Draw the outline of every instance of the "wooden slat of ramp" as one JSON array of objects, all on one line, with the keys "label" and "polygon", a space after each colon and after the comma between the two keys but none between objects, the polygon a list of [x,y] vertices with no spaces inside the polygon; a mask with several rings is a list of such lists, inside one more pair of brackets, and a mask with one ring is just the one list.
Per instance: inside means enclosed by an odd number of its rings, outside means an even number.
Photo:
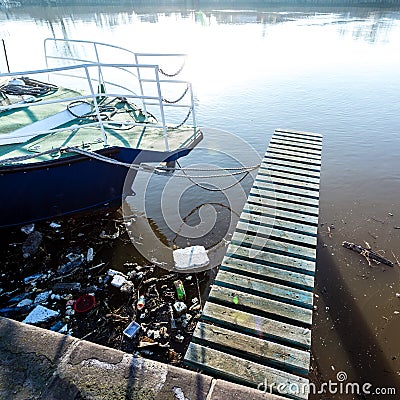
[{"label": "wooden slat of ramp", "polygon": [[[319,205],[319,190],[322,142],[322,136],[318,134],[277,129],[272,138],[220,268],[185,357],[186,364],[214,375],[250,386],[256,387],[266,381],[275,385],[306,385],[308,381],[304,376],[309,371],[313,296]],[[307,393],[292,394],[289,389],[287,396],[291,398],[308,399]]]}]

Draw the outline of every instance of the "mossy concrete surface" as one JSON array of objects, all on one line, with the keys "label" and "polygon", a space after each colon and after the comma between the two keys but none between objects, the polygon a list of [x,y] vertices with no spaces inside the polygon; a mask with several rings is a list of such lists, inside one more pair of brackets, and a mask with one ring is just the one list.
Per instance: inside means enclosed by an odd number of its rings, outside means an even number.
[{"label": "mossy concrete surface", "polygon": [[150,400],[154,399],[167,400],[219,400],[232,399],[259,400],[263,399],[276,400],[283,398],[207,376],[199,373],[138,357],[116,350],[8,319],[0,317],[0,399],[19,399],[70,400],[97,399],[106,400]]}]

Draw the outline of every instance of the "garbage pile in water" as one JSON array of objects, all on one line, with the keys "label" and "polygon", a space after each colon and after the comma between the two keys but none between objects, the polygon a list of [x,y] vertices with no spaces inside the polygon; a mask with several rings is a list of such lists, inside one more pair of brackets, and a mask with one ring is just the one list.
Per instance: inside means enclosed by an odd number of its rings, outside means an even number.
[{"label": "garbage pile in water", "polygon": [[[189,274],[172,273],[138,259],[137,255],[132,255],[132,245],[124,230],[123,221],[106,219],[92,223],[88,219],[70,220],[26,226],[19,230],[2,232],[0,279],[0,315],[114,348],[174,364],[180,363],[202,310],[201,288],[208,279],[207,273]],[[126,247],[127,253],[123,261],[112,261],[115,250],[120,251]]]}]

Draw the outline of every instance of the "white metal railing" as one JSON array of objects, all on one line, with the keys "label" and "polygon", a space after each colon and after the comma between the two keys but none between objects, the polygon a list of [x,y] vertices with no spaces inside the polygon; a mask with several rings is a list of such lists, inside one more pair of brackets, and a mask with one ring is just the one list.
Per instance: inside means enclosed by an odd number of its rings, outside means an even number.
[{"label": "white metal railing", "polygon": [[[138,62],[145,57],[177,57],[182,58],[183,54],[156,54],[134,53],[121,47],[109,45],[101,43],[76,40],[71,41],[62,39],[45,39],[45,49],[46,69],[29,71],[23,71],[0,74],[0,78],[12,78],[22,76],[46,77],[51,83],[54,75],[69,82],[65,86],[69,88],[72,82],[77,83],[80,90],[88,92],[81,95],[68,98],[46,100],[42,98],[40,102],[26,104],[22,101],[15,104],[0,106],[0,111],[26,107],[34,107],[40,105],[71,102],[91,99],[98,122],[88,123],[83,126],[98,126],[101,130],[105,147],[107,144],[107,136],[104,128],[108,123],[102,120],[99,108],[99,96],[114,97],[123,97],[141,102],[145,116],[151,110],[151,114],[156,114],[159,122],[151,125],[163,129],[165,144],[165,150],[169,151],[168,136],[167,128],[173,124],[168,109],[178,110],[183,108],[189,110],[185,120],[190,116],[192,120],[192,126],[196,129],[196,122],[193,91],[190,82],[183,80],[165,78],[159,79],[162,72],[159,64]],[[55,43],[59,42],[85,44],[93,46],[94,59],[90,60],[77,54],[69,54],[65,52],[60,55],[51,55],[48,46],[51,42]],[[103,63],[99,48],[103,46],[124,52],[134,58],[135,63]],[[186,87],[185,91],[180,102],[165,102],[164,93],[176,94],[177,88]],[[82,128],[82,125],[75,125],[68,128],[56,129],[34,132],[34,136],[62,130]],[[5,137],[9,144],[12,139],[21,141],[21,136],[13,137],[13,132],[1,135],[0,144],[4,144]],[[52,60],[62,65],[53,68],[49,65]],[[148,120],[143,122],[130,123],[134,125],[148,124]],[[173,86],[175,90],[168,90],[168,86]]]},{"label": "white metal railing", "polygon": [[[51,129],[43,131],[35,131],[28,133],[25,132],[21,135],[13,135],[13,131],[7,134],[0,135],[0,144],[13,143],[21,142],[21,139],[28,139],[34,136],[68,130],[73,130],[84,127],[95,126],[100,127],[103,137],[104,145],[107,146],[107,136],[104,128],[108,125],[107,121],[102,121],[99,105],[99,99],[103,96],[112,98],[117,97],[123,97],[134,100],[152,101],[159,105],[161,115],[164,116],[161,123],[155,123],[151,126],[162,128],[164,132],[165,146],[166,151],[169,151],[167,127],[164,111],[164,106],[161,95],[140,95],[134,94],[128,91],[108,91],[100,93],[96,91],[93,82],[98,82],[97,78],[93,79],[91,72],[92,69],[100,70],[102,74],[108,68],[120,70],[123,69],[135,68],[153,70],[156,76],[158,72],[158,65],[132,64],[90,64],[88,65],[79,65],[28,71],[22,71],[10,73],[0,74],[0,78],[13,78],[22,76],[27,77],[34,75],[36,80],[41,75],[56,74],[64,74],[69,77],[74,76],[79,76],[73,72],[83,71],[89,90],[89,94],[85,95],[59,98],[50,100],[43,98],[38,102],[26,102],[23,100],[14,104],[9,104],[0,106],[0,112],[21,108],[42,106],[60,103],[71,103],[80,100],[91,100],[94,108],[94,113],[97,118],[97,122],[89,123],[82,125],[74,125],[67,128],[55,129]],[[146,124],[148,122],[139,122],[125,123],[133,126]]]},{"label": "white metal railing", "polygon": [[[154,76],[149,79],[148,77],[143,77],[143,69],[136,67],[136,73],[130,72],[135,78],[137,82],[137,89],[142,97],[142,108],[146,113],[149,107],[155,106],[159,108],[160,112],[159,116],[164,126],[170,122],[165,114],[165,109],[173,107],[178,108],[185,107],[190,114],[193,127],[197,127],[194,105],[194,95],[191,83],[186,80],[170,79],[175,77],[182,71],[186,61],[187,55],[183,53],[151,53],[135,52],[129,49],[119,46],[101,42],[83,40],[50,38],[44,40],[44,49],[46,64],[48,68],[50,63],[58,63],[62,66],[66,65],[87,64],[97,64],[108,63],[110,58],[117,59],[119,64],[129,63],[133,63],[137,65],[152,65],[156,66],[158,71],[154,70]],[[189,85],[189,104],[169,104],[162,101],[164,92],[171,92],[165,87],[168,85]],[[146,99],[146,95],[149,89],[145,85],[149,83],[156,84],[156,90],[159,101],[155,104],[150,102]],[[174,64],[178,63],[180,69],[168,74],[164,70],[170,60],[173,60]],[[98,81],[105,84],[109,84],[105,78],[102,69],[98,68]],[[160,75],[165,76],[165,79],[160,79]]]}]

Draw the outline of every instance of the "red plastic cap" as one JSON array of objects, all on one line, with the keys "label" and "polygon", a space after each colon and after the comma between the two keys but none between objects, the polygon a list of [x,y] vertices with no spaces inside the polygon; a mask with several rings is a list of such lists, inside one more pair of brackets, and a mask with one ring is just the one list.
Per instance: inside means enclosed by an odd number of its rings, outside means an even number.
[{"label": "red plastic cap", "polygon": [[82,313],[87,312],[93,308],[96,302],[95,297],[91,295],[87,294],[84,294],[77,299],[74,304],[74,310],[79,313]]}]

